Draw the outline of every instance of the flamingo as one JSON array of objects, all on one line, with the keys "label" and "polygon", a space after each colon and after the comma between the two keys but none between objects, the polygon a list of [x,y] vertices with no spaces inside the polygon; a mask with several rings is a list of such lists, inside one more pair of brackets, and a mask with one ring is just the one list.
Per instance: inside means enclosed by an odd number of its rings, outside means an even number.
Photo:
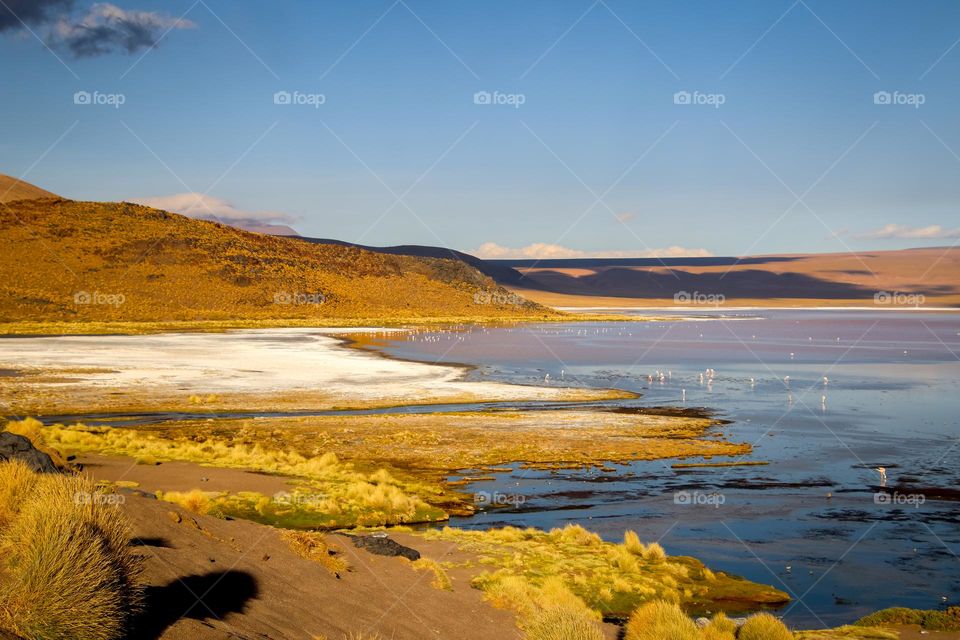
[{"label": "flamingo", "polygon": [[887,478],[886,469],[883,467],[878,467],[874,470],[878,472],[881,486],[885,487],[887,482]]}]

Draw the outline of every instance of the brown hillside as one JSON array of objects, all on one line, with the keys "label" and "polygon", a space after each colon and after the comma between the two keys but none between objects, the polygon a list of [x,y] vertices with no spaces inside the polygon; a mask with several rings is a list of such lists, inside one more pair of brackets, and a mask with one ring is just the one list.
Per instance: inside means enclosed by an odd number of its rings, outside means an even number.
[{"label": "brown hillside", "polygon": [[59,196],[43,189],[4,174],[0,174],[0,203],[5,203],[23,199],[58,198]]},{"label": "brown hillside", "polygon": [[482,319],[555,315],[550,311],[507,292],[473,268],[458,261],[377,254],[352,247],[311,244],[302,240],[262,235],[129,203],[99,203],[47,199],[14,201],[0,210],[0,321],[31,320],[172,320],[477,317]]}]

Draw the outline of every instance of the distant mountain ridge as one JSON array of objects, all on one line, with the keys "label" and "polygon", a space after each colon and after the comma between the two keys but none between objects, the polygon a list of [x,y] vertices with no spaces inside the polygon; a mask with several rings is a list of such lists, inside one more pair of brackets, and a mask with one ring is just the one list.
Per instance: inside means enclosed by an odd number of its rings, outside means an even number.
[{"label": "distant mountain ridge", "polygon": [[25,199],[52,198],[59,198],[59,196],[53,193],[31,184],[4,174],[0,174],[0,203],[5,203]]},{"label": "distant mountain ridge", "polygon": [[451,249],[433,246],[417,245],[402,245],[383,247],[379,247],[357,244],[339,240],[301,237],[305,241],[318,244],[329,244],[341,246],[349,246],[384,254],[459,260],[475,268],[482,273],[492,278],[500,284],[518,286],[524,284],[524,278],[522,274],[509,266],[500,264],[501,261],[484,260],[467,253]]},{"label": "distant mountain ridge", "polygon": [[[547,312],[537,305],[499,308],[475,304],[489,297],[463,295],[504,286],[528,299],[549,306],[668,306],[695,294],[722,297],[727,304],[856,306],[886,300],[922,300],[927,305],[960,306],[960,248],[948,247],[879,251],[734,257],[610,258],[487,260],[453,249],[425,245],[369,246],[339,240],[293,236],[285,239],[288,227],[255,229],[276,237],[124,203],[79,203],[63,199],[34,185],[0,174],[0,200],[16,209],[0,220],[0,248],[8,251],[0,266],[27,269],[24,279],[42,254],[67,262],[56,251],[89,251],[94,256],[116,251],[124,261],[135,258],[117,243],[149,249],[158,246],[168,251],[162,258],[145,251],[144,261],[178,261],[184,242],[169,238],[170,229],[180,229],[194,246],[206,246],[213,254],[198,256],[198,266],[183,286],[195,281],[200,292],[219,278],[241,288],[230,293],[244,313],[294,315],[307,311],[264,306],[264,299],[241,295],[269,275],[276,287],[285,281],[263,265],[277,263],[294,265],[295,281],[341,289],[319,313],[394,314],[404,311],[435,316],[446,313],[480,317]],[[22,245],[4,246],[14,235],[11,214],[27,216],[50,235],[41,243],[28,236],[19,239]],[[19,281],[7,279],[5,302],[0,288],[0,317],[5,307],[22,305],[27,316],[31,292],[10,290]],[[211,300],[180,301],[185,310],[202,309],[202,313],[229,314],[228,303]],[[143,291],[150,291],[169,275],[158,265],[158,272],[146,274]],[[379,278],[408,280],[388,290],[385,279],[362,281],[370,269]],[[92,314],[91,310],[67,306],[57,312],[67,317]],[[103,235],[100,247],[88,239],[76,240],[94,231]],[[404,288],[417,278],[426,278],[419,293]],[[239,239],[245,253],[234,256],[229,238]],[[369,288],[359,297],[350,292],[350,282]],[[385,299],[406,290],[407,300]],[[87,221],[75,218],[80,210],[93,217]],[[436,309],[423,297],[436,294]],[[101,276],[110,265],[92,268]],[[104,227],[107,218],[122,226]],[[13,263],[25,246],[31,248]],[[64,216],[60,228],[55,215]]]}]

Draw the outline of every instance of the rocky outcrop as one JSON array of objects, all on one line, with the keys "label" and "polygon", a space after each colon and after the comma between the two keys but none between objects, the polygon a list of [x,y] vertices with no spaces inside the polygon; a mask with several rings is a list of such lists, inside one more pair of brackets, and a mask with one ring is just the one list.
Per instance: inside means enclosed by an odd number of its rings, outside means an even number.
[{"label": "rocky outcrop", "polygon": [[0,462],[10,460],[19,460],[26,463],[33,471],[45,473],[55,473],[59,471],[50,455],[37,449],[29,439],[23,436],[4,431],[0,435]]},{"label": "rocky outcrop", "polygon": [[355,547],[363,549],[373,554],[394,557],[403,557],[413,561],[420,559],[420,553],[414,549],[402,545],[386,536],[373,534],[369,536],[349,536]]}]

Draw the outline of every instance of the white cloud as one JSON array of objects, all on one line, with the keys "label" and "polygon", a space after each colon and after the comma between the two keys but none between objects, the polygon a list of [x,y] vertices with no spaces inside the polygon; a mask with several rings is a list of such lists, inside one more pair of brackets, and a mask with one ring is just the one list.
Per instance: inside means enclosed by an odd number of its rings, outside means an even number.
[{"label": "white cloud", "polygon": [[931,225],[924,227],[913,227],[897,224],[888,224],[880,228],[857,236],[862,239],[939,239],[960,238],[960,229],[946,229],[939,225]]},{"label": "white cloud", "polygon": [[505,247],[493,242],[486,242],[479,246],[476,250],[469,252],[478,257],[486,259],[560,259],[583,258],[654,258],[677,257],[711,257],[712,253],[702,248],[688,248],[677,246],[641,251],[627,251],[617,250],[589,252],[570,248],[555,244],[541,243],[534,243],[521,248],[513,248]]},{"label": "white cloud", "polygon": [[135,199],[130,201],[135,203],[177,213],[195,218],[226,222],[224,223],[238,222],[249,223],[253,221],[264,223],[291,223],[297,219],[293,216],[276,212],[261,212],[240,210],[227,200],[198,193],[182,193],[165,196]]}]

